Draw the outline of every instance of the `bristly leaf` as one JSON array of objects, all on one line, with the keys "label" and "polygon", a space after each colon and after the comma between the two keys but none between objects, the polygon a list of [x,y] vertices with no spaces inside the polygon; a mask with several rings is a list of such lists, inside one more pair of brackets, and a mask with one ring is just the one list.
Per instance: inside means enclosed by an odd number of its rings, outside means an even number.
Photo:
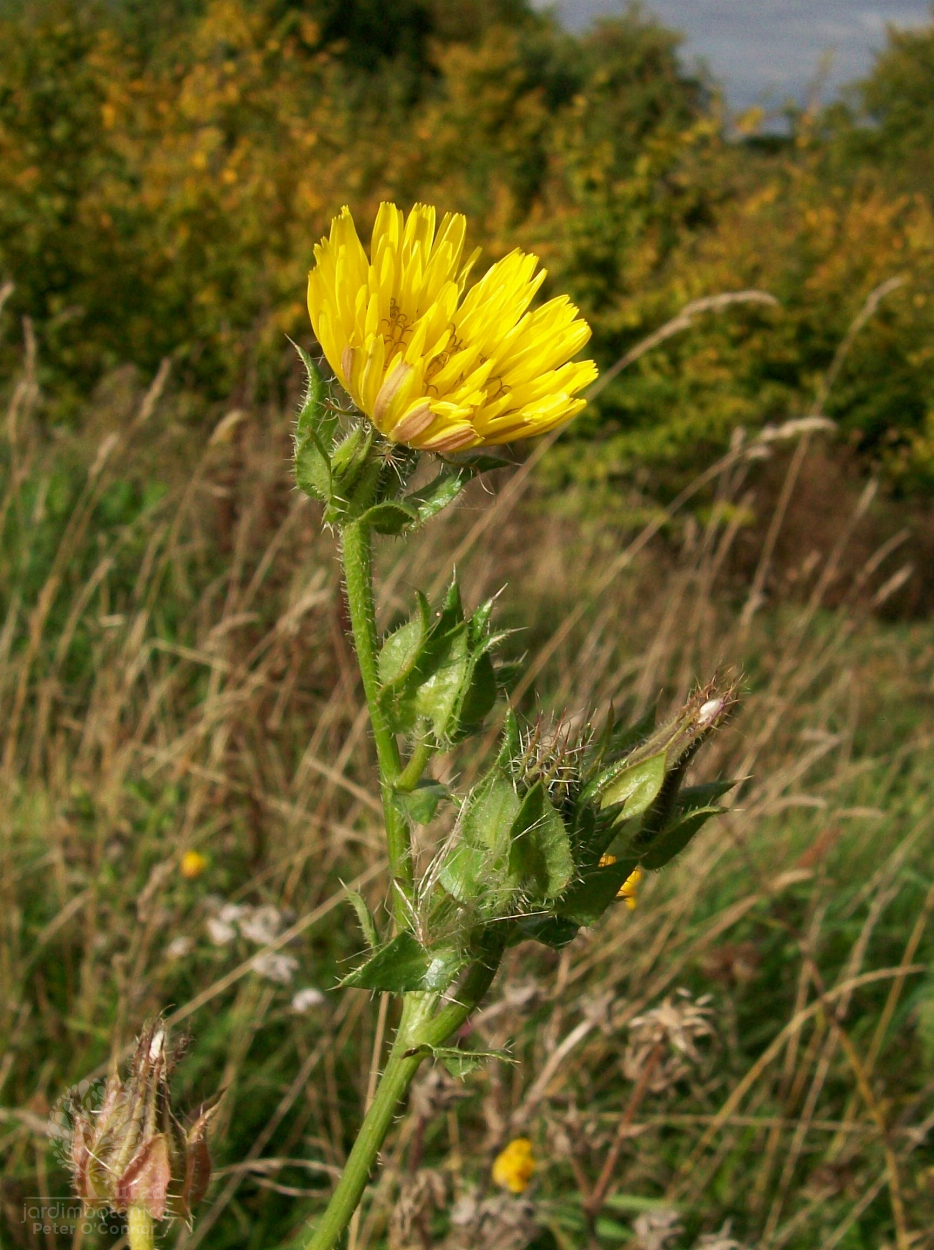
[{"label": "bristly leaf", "polygon": [[355,911],[365,939],[371,950],[375,952],[381,945],[382,941],[372,915],[364,899],[358,892],[347,888],[346,893],[348,899]]},{"label": "bristly leaf", "polygon": [[591,925],[599,919],[615,899],[621,886],[639,865],[639,859],[633,856],[604,866],[597,866],[586,871],[580,880],[575,882],[556,906],[560,916],[579,925]]},{"label": "bristly leaf", "polygon": [[471,475],[466,469],[448,469],[442,471],[427,485],[405,497],[405,502],[416,510],[419,523],[423,523],[449,506],[458,496]]},{"label": "bristly leaf", "polygon": [[465,1051],[455,1047],[439,1047],[423,1046],[411,1053],[425,1053],[442,1062],[451,1076],[461,1080],[475,1071],[490,1059],[496,1059],[504,1062],[515,1063],[514,1059],[508,1052],[500,1050]]},{"label": "bristly leaf", "polygon": [[421,825],[428,825],[433,820],[441,801],[452,799],[452,792],[442,783],[432,780],[421,780],[411,792],[395,794],[395,801],[408,820]]},{"label": "bristly leaf", "polygon": [[[426,725],[438,745],[448,747],[462,740],[480,726],[494,704],[498,691],[497,677],[488,652],[494,640],[475,623],[476,615],[465,621],[457,584],[453,581],[441,606],[432,616],[422,600],[420,605],[426,624],[424,635],[417,638],[418,629],[405,627],[386,642],[386,660],[380,659],[387,695],[384,705],[396,731],[402,733],[424,732]],[[405,664],[395,664],[395,654],[404,648]]]},{"label": "bristly leaf", "polygon": [[656,836],[641,859],[642,866],[650,870],[662,868],[684,849],[699,830],[711,817],[721,814],[723,809],[716,806],[696,808]]},{"label": "bristly leaf", "polygon": [[341,986],[399,993],[419,991],[442,992],[450,986],[468,961],[464,952],[451,948],[426,949],[411,933],[403,931],[375,953],[367,962],[343,979]]},{"label": "bristly leaf", "polygon": [[498,767],[504,771],[508,770],[513,761],[520,755],[522,746],[520,725],[517,717],[513,709],[509,708],[506,713],[503,725],[501,746],[496,761]]},{"label": "bristly leaf", "polygon": [[561,950],[571,942],[578,933],[580,925],[566,918],[542,913],[536,913],[522,918],[515,924],[510,944],[514,945],[523,940],[533,940],[538,941],[556,950]]},{"label": "bristly leaf", "polygon": [[645,813],[658,796],[666,777],[666,753],[662,751],[637,764],[622,769],[601,788],[600,808],[617,807],[619,819],[630,819]]},{"label": "bristly leaf", "polygon": [[574,864],[567,831],[563,821],[551,803],[544,785],[540,781],[528,791],[510,829],[509,869],[517,888],[533,903],[541,903],[555,898],[566,888],[574,873]]},{"label": "bristly leaf", "polygon": [[307,376],[307,388],[297,420],[296,439],[300,443],[308,432],[315,432],[326,453],[329,451],[338,425],[338,417],[329,401],[330,397],[329,388],[319,367],[299,345],[295,344],[298,353],[305,367]]},{"label": "bristly leaf", "polygon": [[373,505],[360,518],[361,524],[367,525],[375,532],[383,535],[396,536],[418,521],[418,513],[409,503],[396,500],[391,500]]},{"label": "bristly leaf", "polygon": [[706,808],[714,805],[718,799],[739,784],[739,780],[722,780],[685,787],[680,790],[677,799],[677,812],[683,816],[701,808]]},{"label": "bristly leaf", "polygon": [[332,492],[332,478],[329,458],[319,437],[313,429],[307,429],[303,435],[296,438],[294,457],[294,466],[297,485],[305,494],[326,504],[330,503]]},{"label": "bristly leaf", "polygon": [[509,871],[510,831],[520,808],[520,801],[512,783],[500,770],[495,769],[474,787],[464,804],[451,848],[439,876],[442,887],[461,903],[476,905],[479,910],[492,917],[500,916],[510,908],[514,887]]},{"label": "bristly leaf", "polygon": [[384,641],[378,657],[378,672],[383,689],[400,684],[413,670],[429,629],[430,609],[424,595],[417,591],[417,608],[410,620],[388,635]]}]

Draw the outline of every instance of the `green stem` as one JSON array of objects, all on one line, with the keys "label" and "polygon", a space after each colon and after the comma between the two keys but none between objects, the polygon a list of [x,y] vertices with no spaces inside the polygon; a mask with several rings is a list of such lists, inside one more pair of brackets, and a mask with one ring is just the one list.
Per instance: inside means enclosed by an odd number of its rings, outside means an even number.
[{"label": "green stem", "polygon": [[416,1035],[427,1013],[432,1010],[435,1000],[421,995],[407,995],[404,1001],[402,1017],[390,1055],[371,1104],[328,1206],[304,1250],[332,1250],[352,1218],[362,1196],[372,1169],[400,1102],[404,1097],[424,1057],[424,1053],[410,1053],[419,1042]]},{"label": "green stem", "polygon": [[344,528],[342,538],[342,557],[348,605],[355,646],[376,747],[390,870],[393,880],[393,913],[400,928],[408,923],[406,899],[411,898],[413,877],[409,829],[404,817],[394,802],[394,786],[403,770],[397,740],[381,704],[377,662],[378,648],[372,577],[371,532],[361,521],[353,521]]},{"label": "green stem", "polygon": [[141,1206],[132,1205],[128,1208],[127,1221],[128,1239],[130,1250],[154,1250],[154,1225],[153,1220],[147,1209]]},{"label": "green stem", "polygon": [[434,749],[427,737],[418,742],[410,758],[395,783],[395,791],[402,793],[408,793],[415,789],[434,753]]},{"label": "green stem", "polygon": [[372,1102],[330,1202],[305,1250],[332,1250],[354,1215],[381,1147],[401,1101],[405,1096],[420,1065],[432,1047],[440,1046],[460,1027],[486,994],[498,968],[505,942],[505,930],[489,939],[483,954],[471,967],[458,993],[458,1001],[449,1003],[432,1018],[436,997],[422,994],[406,994],[403,1003],[403,1013],[392,1049]]}]

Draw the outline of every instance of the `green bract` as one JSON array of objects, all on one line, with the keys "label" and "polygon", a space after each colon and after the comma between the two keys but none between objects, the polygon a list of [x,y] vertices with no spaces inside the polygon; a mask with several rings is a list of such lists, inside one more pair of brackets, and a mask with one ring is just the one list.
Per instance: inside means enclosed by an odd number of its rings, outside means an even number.
[{"label": "green bract", "polygon": [[387,637],[379,654],[378,669],[382,687],[381,700],[395,732],[402,734],[431,734],[438,745],[448,746],[462,740],[478,729],[496,701],[497,679],[489,652],[507,635],[490,631],[491,600],[465,618],[458,586],[454,581],[441,605],[432,612],[421,594],[412,618]]},{"label": "green bract", "polygon": [[346,411],[315,363],[301,348],[297,349],[308,374],[306,394],[295,425],[294,448],[295,482],[304,493],[324,504],[324,523],[339,526],[361,519],[377,534],[399,535],[421,524],[451,504],[471,477],[491,467],[501,467],[504,461],[487,456],[466,457],[456,465],[444,465],[432,482],[408,494],[404,493],[420,461],[411,449],[382,440],[370,422],[356,416],[349,429],[342,428],[341,415]]}]

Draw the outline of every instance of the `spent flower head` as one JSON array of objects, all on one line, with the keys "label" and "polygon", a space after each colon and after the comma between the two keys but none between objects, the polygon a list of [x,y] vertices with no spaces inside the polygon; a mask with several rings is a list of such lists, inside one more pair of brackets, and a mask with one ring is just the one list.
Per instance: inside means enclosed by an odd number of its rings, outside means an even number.
[{"label": "spent flower head", "polygon": [[369,258],[360,242],[350,210],[345,206],[331,224],[330,234],[315,247],[316,264],[308,276],[308,306],[313,329],[330,366],[359,409],[393,442],[440,453],[503,444],[545,433],[571,419],[586,403],[577,394],[597,377],[593,361],[572,362],[590,337],[590,329],[566,295],[555,297],[532,311],[530,306],[545,277],[536,256],[515,250],[494,264],[465,294],[467,278],[479,252],[463,259],[466,219],[462,214],[446,213],[438,226],[435,207],[417,203],[407,217],[393,203],[381,203],[374,225]]},{"label": "spent flower head", "polygon": [[626,1078],[634,1081],[641,1078],[648,1064],[652,1065],[648,1087],[655,1093],[661,1092],[673,1085],[702,1061],[697,1046],[698,1040],[716,1034],[711,1019],[713,1012],[708,995],[694,1000],[686,989],[681,989],[666,997],[659,1006],[633,1019],[629,1027],[629,1041],[623,1057],[623,1068]]},{"label": "spent flower head", "polygon": [[115,1073],[108,1078],[100,1108],[74,1107],[71,1158],[76,1194],[91,1206],[107,1206],[120,1213],[136,1208],[159,1220],[175,1216],[187,1219],[208,1188],[211,1166],[205,1134],[214,1108],[204,1111],[186,1131],[171,1109],[169,1078],[183,1047],[170,1050],[163,1020],[154,1020],[141,1032],[128,1079],[124,1081]]}]

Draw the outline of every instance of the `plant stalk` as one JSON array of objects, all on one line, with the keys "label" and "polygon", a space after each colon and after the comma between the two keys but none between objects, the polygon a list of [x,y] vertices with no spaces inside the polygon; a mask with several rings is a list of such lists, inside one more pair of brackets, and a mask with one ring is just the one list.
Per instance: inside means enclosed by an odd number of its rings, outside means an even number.
[{"label": "plant stalk", "polygon": [[372,1169],[395,1114],[425,1056],[423,1052],[411,1053],[418,1044],[416,1037],[418,1029],[434,1006],[435,996],[407,995],[404,1000],[402,1017],[390,1055],[369,1109],[327,1208],[312,1237],[306,1245],[306,1250],[332,1250],[350,1222],[359,1204]]},{"label": "plant stalk", "polygon": [[394,786],[402,771],[398,742],[381,704],[378,671],[378,646],[372,576],[372,546],[370,528],[357,520],[345,526],[342,535],[342,560],[350,621],[376,748],[389,862],[393,882],[392,895],[393,914],[400,928],[407,923],[406,900],[412,898],[413,870],[408,824],[394,801]]},{"label": "plant stalk", "polygon": [[490,941],[481,955],[470,968],[458,993],[458,1001],[449,1003],[435,1016],[436,996],[412,993],[404,995],[402,1016],[387,1064],[335,1191],[305,1250],[333,1250],[357,1209],[373,1167],[400,1103],[405,1096],[418,1069],[433,1047],[441,1046],[467,1018],[485,996],[496,974],[505,944],[505,930]]},{"label": "plant stalk", "polygon": [[145,1207],[131,1204],[127,1212],[127,1231],[130,1250],[154,1250],[154,1227],[153,1218]]},{"label": "plant stalk", "polygon": [[[450,1037],[484,997],[498,969],[506,939],[506,926],[485,934],[456,998],[437,1011],[437,995],[421,993],[404,994],[402,1014],[387,1063],[334,1193],[305,1250],[333,1250],[354,1216],[387,1133],[423,1059]],[[407,927],[414,880],[409,827],[395,800],[396,792],[414,789],[433,753],[427,739],[417,745],[407,766],[403,768],[398,741],[381,702],[378,669],[378,643],[372,577],[372,542],[370,528],[358,520],[345,525],[342,534],[342,560],[350,621],[375,744],[393,890],[393,912],[398,928]],[[152,1250],[141,1243],[137,1250]]]}]

